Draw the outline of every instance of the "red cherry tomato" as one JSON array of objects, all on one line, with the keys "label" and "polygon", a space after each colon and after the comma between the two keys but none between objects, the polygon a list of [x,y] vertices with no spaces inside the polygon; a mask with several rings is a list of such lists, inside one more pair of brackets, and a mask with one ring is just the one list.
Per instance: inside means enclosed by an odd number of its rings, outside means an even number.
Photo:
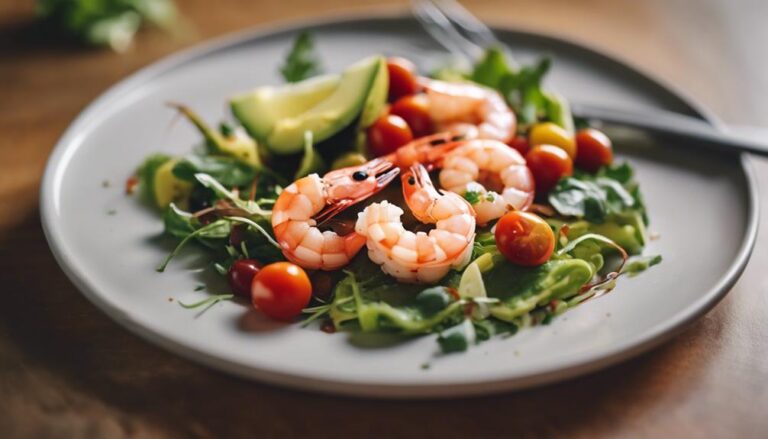
[{"label": "red cherry tomato", "polygon": [[413,135],[408,125],[402,117],[390,114],[382,115],[372,126],[367,129],[367,139],[370,152],[376,157],[388,154],[393,152],[413,139]]},{"label": "red cherry tomato", "polygon": [[530,145],[527,138],[525,136],[521,136],[517,135],[513,139],[509,141],[508,145],[518,151],[521,155],[525,156],[528,152],[530,148]]},{"label": "red cherry tomato", "polygon": [[253,279],[251,290],[251,295],[254,306],[270,317],[277,320],[289,321],[300,315],[302,310],[308,305],[312,292],[312,285],[305,271],[297,265],[287,262],[278,262],[263,267]]},{"label": "red cherry tomato", "polygon": [[389,85],[388,94],[389,102],[393,102],[402,97],[416,93],[419,89],[416,73],[416,68],[413,63],[406,59],[398,57],[392,57],[387,60],[387,66],[389,77]]},{"label": "red cherry tomato", "polygon": [[613,159],[612,142],[604,133],[598,130],[590,128],[586,128],[578,131],[576,135],[577,150],[577,154],[575,162],[576,166],[590,172],[596,172],[600,167],[610,164]]},{"label": "red cherry tomato", "polygon": [[407,123],[415,137],[421,137],[431,134],[433,130],[432,120],[429,111],[426,95],[422,94],[416,94],[403,97],[397,100],[390,108],[390,113],[402,117]]},{"label": "red cherry tomato", "polygon": [[573,167],[572,161],[569,155],[561,148],[551,145],[535,145],[526,155],[526,162],[534,177],[537,193],[545,193],[552,189],[562,177],[572,175]]},{"label": "red cherry tomato", "polygon": [[538,216],[530,212],[512,211],[502,216],[496,225],[495,234],[496,244],[502,254],[512,263],[524,266],[538,266],[548,261],[554,251],[555,241],[554,233],[548,224]]},{"label": "red cherry tomato", "polygon": [[252,259],[241,259],[234,262],[227,273],[228,282],[233,293],[242,297],[251,297],[251,287],[254,276],[259,272],[263,265],[259,261]]}]

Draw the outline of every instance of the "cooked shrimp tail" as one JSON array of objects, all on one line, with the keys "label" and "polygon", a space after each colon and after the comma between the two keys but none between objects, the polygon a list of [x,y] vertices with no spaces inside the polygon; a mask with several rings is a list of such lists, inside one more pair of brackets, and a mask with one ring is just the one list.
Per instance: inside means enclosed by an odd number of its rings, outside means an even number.
[{"label": "cooked shrimp tail", "polygon": [[432,283],[439,281],[452,268],[463,267],[469,261],[475,236],[475,223],[474,212],[468,202],[456,194],[448,192],[441,193],[436,190],[430,181],[428,172],[424,166],[416,165],[401,175],[404,199],[416,218],[423,222],[436,224],[428,233],[405,230],[400,218],[403,213],[401,208],[386,201],[369,205],[358,216],[355,231],[365,237],[370,259],[381,266],[383,271],[403,282]]},{"label": "cooked shrimp tail", "polygon": [[368,198],[381,190],[398,175],[399,169],[386,160],[374,160],[363,165],[335,170],[322,177],[312,174],[296,181],[283,190],[277,200],[272,212],[272,224],[275,235],[285,257],[296,264],[309,269],[336,270],[346,266],[365,244],[365,238],[354,231],[342,236],[331,230],[321,231],[318,227],[319,223],[327,221],[343,210]]}]

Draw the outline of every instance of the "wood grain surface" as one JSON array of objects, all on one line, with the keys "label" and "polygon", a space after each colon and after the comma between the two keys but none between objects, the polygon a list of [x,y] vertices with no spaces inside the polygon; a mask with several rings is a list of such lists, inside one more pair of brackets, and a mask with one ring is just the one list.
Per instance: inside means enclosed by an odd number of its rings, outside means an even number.
[{"label": "wood grain surface", "polygon": [[[202,368],[148,344],[119,327],[83,298],[56,265],[40,229],[38,206],[39,180],[48,154],[62,132],[83,107],[113,83],[158,58],[202,40],[242,28],[294,18],[364,10],[376,2],[285,0],[279,2],[178,0],[194,31],[173,39],[154,31],[142,32],[134,48],[121,56],[102,50],[85,49],[45,34],[35,24],[32,2],[5,0],[0,7],[0,304],[0,437],[420,437],[539,437],[543,436],[716,437],[768,437],[768,208],[763,190],[761,230],[753,257],[740,281],[717,307],[676,338],[648,354],[596,374],[555,385],[498,396],[459,400],[419,402],[358,400],[303,393],[252,383]],[[759,1],[646,1],[488,0],[468,3],[471,10],[491,22],[551,33],[594,45],[682,87],[730,122],[768,125],[768,61],[765,56],[767,3]],[[754,160],[761,185],[768,188],[768,161]]]}]

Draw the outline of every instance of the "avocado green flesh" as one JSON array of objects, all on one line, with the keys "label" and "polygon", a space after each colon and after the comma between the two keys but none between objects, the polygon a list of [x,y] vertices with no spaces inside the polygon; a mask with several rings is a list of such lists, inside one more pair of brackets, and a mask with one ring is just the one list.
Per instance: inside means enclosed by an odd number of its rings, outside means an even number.
[{"label": "avocado green flesh", "polygon": [[358,62],[351,66],[343,73],[339,87],[327,98],[307,111],[292,117],[286,117],[277,121],[272,132],[267,140],[267,145],[276,152],[285,154],[297,152],[303,147],[304,131],[312,131],[315,142],[320,142],[330,137],[351,123],[361,113],[380,70],[380,66],[385,61],[380,57],[371,57]]},{"label": "avocado green flesh", "polygon": [[388,69],[385,61],[382,58],[379,63],[378,71],[375,79],[364,105],[360,119],[360,128],[365,129],[374,123],[382,112],[387,102],[389,87],[389,78]]},{"label": "avocado green flesh", "polygon": [[293,84],[281,86],[267,86],[258,88],[251,92],[231,98],[230,104],[233,114],[242,124],[250,135],[261,141],[266,141],[278,121],[307,111],[331,95],[338,87],[341,81],[341,76],[335,74],[316,77]]},{"label": "avocado green flesh", "polygon": [[388,79],[385,59],[380,56],[374,56],[362,60],[350,66],[340,75],[328,75],[292,84],[274,87],[261,87],[250,93],[233,98],[230,104],[234,115],[251,135],[275,154],[287,155],[301,152],[304,147],[304,132],[311,131],[316,144],[328,139],[352,125],[357,130],[370,124],[381,111],[386,102]]}]

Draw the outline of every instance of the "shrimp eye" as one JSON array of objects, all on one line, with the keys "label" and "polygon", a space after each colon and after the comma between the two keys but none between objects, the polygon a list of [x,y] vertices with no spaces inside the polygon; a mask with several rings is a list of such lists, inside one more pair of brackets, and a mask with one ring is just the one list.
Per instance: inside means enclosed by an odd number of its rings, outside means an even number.
[{"label": "shrimp eye", "polygon": [[356,181],[363,181],[367,179],[368,178],[368,174],[364,171],[357,171],[353,173],[352,178]]},{"label": "shrimp eye", "polygon": [[414,185],[415,183],[415,178],[412,176],[410,176],[408,180],[408,184],[410,185]]}]

